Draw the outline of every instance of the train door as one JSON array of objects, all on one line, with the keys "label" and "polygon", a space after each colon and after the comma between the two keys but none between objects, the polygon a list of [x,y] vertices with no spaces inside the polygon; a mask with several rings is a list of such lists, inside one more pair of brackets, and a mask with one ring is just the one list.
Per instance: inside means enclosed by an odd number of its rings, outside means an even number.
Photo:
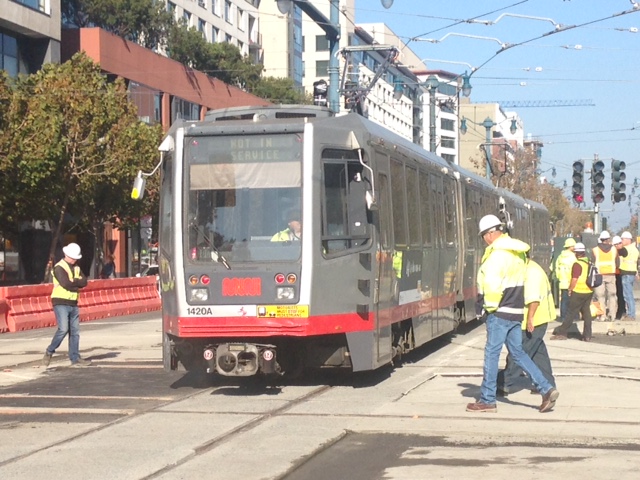
[{"label": "train door", "polygon": [[[379,206],[378,217],[377,268],[376,291],[378,295],[374,298],[375,328],[378,364],[391,360],[391,345],[392,339],[391,335],[392,311],[397,302],[399,291],[399,279],[394,268],[394,260],[397,265],[397,258],[394,254],[393,244],[389,179],[386,174],[378,174],[378,200]],[[379,166],[387,162],[376,162]]]},{"label": "train door", "polygon": [[443,280],[444,272],[441,257],[444,252],[444,202],[442,178],[439,174],[431,173],[430,178],[430,209],[434,227],[433,246],[427,259],[425,267],[431,276],[432,294],[432,308],[431,337],[437,337],[439,329],[438,325],[441,320],[443,306]]},{"label": "train door", "polygon": [[456,286],[459,281],[457,277],[458,269],[458,233],[457,216],[455,208],[456,204],[456,196],[455,181],[450,177],[446,176],[442,178],[443,184],[443,238],[442,249],[439,258],[439,271],[441,272],[442,288],[440,295],[442,302],[435,334],[440,335],[455,329]]}]

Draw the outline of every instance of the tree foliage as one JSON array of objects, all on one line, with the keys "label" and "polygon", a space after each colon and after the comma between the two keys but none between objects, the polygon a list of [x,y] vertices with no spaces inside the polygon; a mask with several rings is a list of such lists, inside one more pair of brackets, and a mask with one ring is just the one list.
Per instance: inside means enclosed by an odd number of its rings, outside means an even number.
[{"label": "tree foliage", "polygon": [[251,93],[276,104],[312,104],[312,99],[311,95],[306,95],[301,90],[297,88],[292,80],[288,78],[264,77],[254,88]]},{"label": "tree foliage", "polygon": [[[62,65],[47,64],[37,73],[19,78],[10,89],[7,124],[2,126],[1,137],[10,137],[0,145],[12,144],[11,154],[0,163],[2,228],[30,219],[49,220],[57,229],[49,252],[52,258],[63,222],[71,218],[79,229],[90,230],[96,223],[116,218],[126,221],[148,212],[155,199],[149,197],[143,205],[129,199],[132,180],[138,169],[152,169],[157,159],[157,149],[162,133],[161,128],[144,125],[138,119],[135,105],[130,102],[124,81],[108,82],[99,67],[81,52]],[[0,100],[8,94],[6,88],[0,88]]]}]

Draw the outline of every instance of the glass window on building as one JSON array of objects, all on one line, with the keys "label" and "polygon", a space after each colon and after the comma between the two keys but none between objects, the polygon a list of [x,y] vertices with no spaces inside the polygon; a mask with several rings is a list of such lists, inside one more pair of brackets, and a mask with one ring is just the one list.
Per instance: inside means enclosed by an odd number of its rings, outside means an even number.
[{"label": "glass window on building", "polygon": [[218,41],[219,35],[219,29],[214,26],[212,26],[211,35],[211,43],[215,43]]},{"label": "glass window on building", "polygon": [[316,51],[320,52],[321,51],[329,51],[330,49],[329,45],[329,41],[326,35],[317,35],[316,38]]},{"label": "glass window on building", "polygon": [[19,56],[18,39],[15,37],[5,33],[0,32],[0,68],[6,71],[11,76],[16,77],[20,73],[19,68]]},{"label": "glass window on building", "polygon": [[455,147],[455,138],[453,137],[442,136],[441,139],[441,147],[454,149]]},{"label": "glass window on building", "polygon": [[225,21],[229,23],[233,23],[232,18],[232,4],[229,0],[225,0],[225,4],[224,17]]},{"label": "glass window on building", "polygon": [[328,71],[329,61],[327,60],[318,60],[320,61],[316,61],[316,77],[324,77],[328,76]]},{"label": "glass window on building", "polygon": [[206,22],[202,19],[198,19],[198,30],[203,36],[206,40]]},{"label": "glass window on building", "polygon": [[240,31],[244,31],[246,30],[245,25],[245,19],[244,10],[243,10],[239,8],[237,10],[237,26]]},{"label": "glass window on building", "polygon": [[171,106],[171,123],[178,119],[191,120],[200,120],[200,105],[195,104],[179,98],[180,97],[172,97]]},{"label": "glass window on building", "polygon": [[442,130],[453,131],[455,130],[455,120],[451,119],[447,119],[441,118],[440,126]]},{"label": "glass window on building", "polygon": [[153,124],[161,123],[161,92],[136,82],[131,81],[128,86],[128,90],[130,99],[137,107],[139,119],[145,123],[152,125]]}]

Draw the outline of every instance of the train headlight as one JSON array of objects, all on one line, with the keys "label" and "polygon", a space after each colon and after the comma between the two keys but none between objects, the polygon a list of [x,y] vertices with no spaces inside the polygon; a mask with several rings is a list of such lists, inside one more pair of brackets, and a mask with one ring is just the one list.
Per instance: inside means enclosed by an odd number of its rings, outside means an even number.
[{"label": "train headlight", "polygon": [[207,301],[208,299],[208,290],[205,288],[194,288],[189,290],[189,301]]},{"label": "train headlight", "polygon": [[295,295],[295,289],[292,287],[277,287],[276,291],[276,295],[278,300],[290,300],[294,299]]}]

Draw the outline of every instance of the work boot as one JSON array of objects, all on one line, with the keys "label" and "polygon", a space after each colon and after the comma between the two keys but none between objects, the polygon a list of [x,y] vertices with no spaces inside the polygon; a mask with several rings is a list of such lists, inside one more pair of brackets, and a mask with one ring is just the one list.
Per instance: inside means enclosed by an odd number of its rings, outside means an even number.
[{"label": "work boot", "polygon": [[71,363],[71,366],[74,367],[82,367],[89,366],[93,363],[89,360],[87,360],[82,358],[78,358],[77,361]]},{"label": "work boot", "polygon": [[42,359],[42,366],[47,367],[50,365],[51,357],[52,359],[52,354],[45,352],[45,353]]},{"label": "work boot", "polygon": [[559,396],[559,391],[555,388],[551,388],[543,397],[543,401],[539,409],[540,413],[546,412],[552,409],[555,405],[556,401]]},{"label": "work boot", "polygon": [[488,404],[480,402],[473,403],[469,403],[466,408],[466,411],[471,412],[480,412],[495,413],[497,412],[497,408],[496,404]]}]

